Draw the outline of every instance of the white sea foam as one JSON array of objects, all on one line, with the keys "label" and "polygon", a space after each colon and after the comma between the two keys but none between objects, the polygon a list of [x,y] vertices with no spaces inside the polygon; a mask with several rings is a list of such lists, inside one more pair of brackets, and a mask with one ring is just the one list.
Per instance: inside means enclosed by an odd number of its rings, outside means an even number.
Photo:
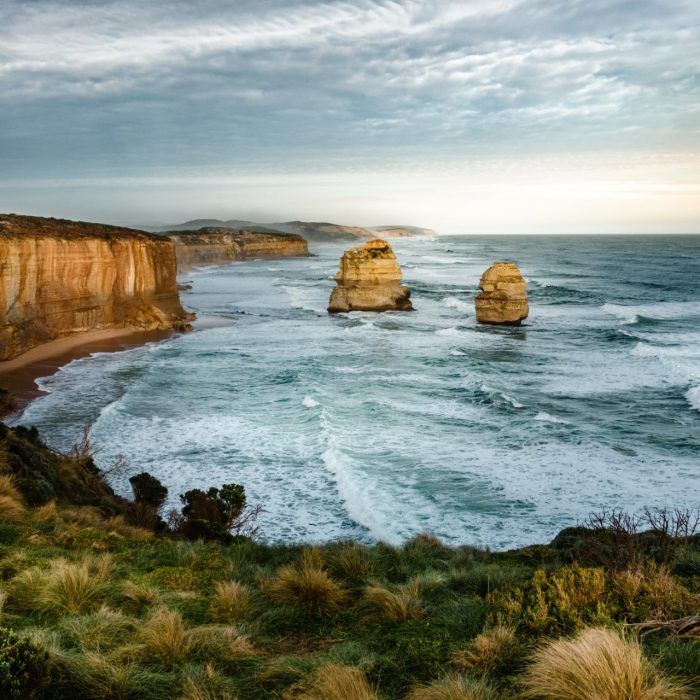
[{"label": "white sea foam", "polygon": [[443,298],[443,305],[448,308],[453,309],[466,314],[471,312],[473,308],[473,305],[462,300],[456,297],[451,296]]},{"label": "white sea foam", "polygon": [[452,337],[458,337],[464,335],[464,331],[455,326],[456,327],[450,327],[436,330],[435,334],[439,336]]},{"label": "white sea foam", "polygon": [[700,316],[700,302],[659,302],[655,303],[627,306],[611,303],[607,303],[602,306],[603,311],[619,318],[623,324],[637,323],[640,316],[660,320],[666,320],[690,317]]},{"label": "white sea foam", "polygon": [[467,356],[467,353],[464,352],[456,349],[451,349],[450,351],[450,355],[459,357],[460,356]]},{"label": "white sea foam", "polygon": [[317,406],[319,405],[318,401],[317,401],[310,396],[308,395],[304,397],[303,401],[303,405],[308,408],[312,408]]},{"label": "white sea foam", "polygon": [[523,408],[524,404],[521,403],[514,398],[502,392],[501,397],[508,402],[515,408]]},{"label": "white sea foam", "polygon": [[560,424],[568,424],[569,421],[564,420],[555,416],[544,411],[540,411],[535,417],[535,420],[544,422],[548,422]]},{"label": "white sea foam", "polygon": [[693,409],[700,411],[700,386],[694,387],[687,391],[686,395],[685,395],[688,402]]}]

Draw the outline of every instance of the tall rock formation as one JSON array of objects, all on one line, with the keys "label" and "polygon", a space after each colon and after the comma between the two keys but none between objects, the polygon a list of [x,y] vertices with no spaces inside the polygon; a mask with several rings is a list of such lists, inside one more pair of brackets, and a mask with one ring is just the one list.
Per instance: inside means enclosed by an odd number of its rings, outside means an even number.
[{"label": "tall rock formation", "polygon": [[308,243],[302,236],[293,234],[260,232],[224,227],[206,227],[193,231],[179,231],[166,233],[175,244],[178,267],[181,271],[194,266],[223,264],[234,261],[267,258],[275,258],[297,256],[308,256]]},{"label": "tall rock formation", "polygon": [[407,311],[412,310],[409,288],[400,284],[402,277],[401,270],[391,247],[385,240],[371,240],[361,246],[345,251],[335,278],[337,284],[330,295],[328,312],[346,312],[355,310],[372,311],[398,310]]},{"label": "tall rock formation", "polygon": [[8,360],[42,343],[81,331],[112,328],[155,329],[185,328],[191,317],[181,306],[177,290],[175,248],[169,239],[139,231],[106,225],[6,214],[0,214],[0,360]]},{"label": "tall rock formation", "polygon": [[528,315],[529,311],[526,284],[517,266],[511,262],[496,262],[483,273],[479,285],[482,291],[477,296],[475,301],[477,321],[481,323],[494,324],[519,325]]}]

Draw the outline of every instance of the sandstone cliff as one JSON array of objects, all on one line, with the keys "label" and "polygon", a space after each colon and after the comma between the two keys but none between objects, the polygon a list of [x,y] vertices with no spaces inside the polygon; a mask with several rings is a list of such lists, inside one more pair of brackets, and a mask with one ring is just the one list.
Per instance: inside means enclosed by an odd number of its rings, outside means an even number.
[{"label": "sandstone cliff", "polygon": [[475,299],[477,321],[482,323],[497,324],[517,325],[528,316],[529,311],[526,284],[517,266],[511,262],[497,262],[486,270],[482,276],[479,285],[482,291]]},{"label": "sandstone cliff", "polygon": [[176,265],[174,245],[169,239],[139,231],[104,225],[8,214],[0,216],[0,360],[10,359],[44,342],[82,331],[113,328],[154,329],[184,328],[189,317],[180,304],[176,283]]},{"label": "sandstone cliff", "polygon": [[410,298],[410,289],[400,284],[402,277],[401,270],[390,245],[384,240],[372,240],[363,245],[346,251],[341,259],[339,270],[335,277],[337,285],[332,291],[328,308],[329,312],[345,312],[355,310],[373,311],[400,310],[408,311],[412,309]]},{"label": "sandstone cliff", "polygon": [[178,268],[182,270],[193,266],[223,264],[231,261],[308,255],[308,244],[302,236],[280,233],[265,233],[229,228],[206,227],[195,231],[185,231],[171,232],[167,234],[175,244],[178,264]]}]

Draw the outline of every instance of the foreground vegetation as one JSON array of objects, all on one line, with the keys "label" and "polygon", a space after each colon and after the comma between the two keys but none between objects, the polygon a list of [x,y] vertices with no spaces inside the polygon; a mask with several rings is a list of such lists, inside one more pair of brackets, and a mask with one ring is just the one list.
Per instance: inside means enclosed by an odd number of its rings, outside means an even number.
[{"label": "foreground vegetation", "polygon": [[499,554],[470,547],[450,548],[429,535],[419,535],[400,547],[339,542],[316,547],[269,545],[221,531],[233,524],[249,534],[254,533],[240,488],[189,492],[168,526],[157,515],[165,493],[145,475],[134,483],[135,503],[118,497],[107,486],[84,448],[64,457],[45,448],[34,430],[9,430],[0,424],[0,698],[83,699],[89,698],[215,700],[242,698],[281,698],[315,700],[480,700],[511,698],[630,700],[700,698],[700,617],[700,552],[697,522],[690,512],[648,512],[641,522],[622,513],[600,514],[583,527],[563,531],[552,543]]}]

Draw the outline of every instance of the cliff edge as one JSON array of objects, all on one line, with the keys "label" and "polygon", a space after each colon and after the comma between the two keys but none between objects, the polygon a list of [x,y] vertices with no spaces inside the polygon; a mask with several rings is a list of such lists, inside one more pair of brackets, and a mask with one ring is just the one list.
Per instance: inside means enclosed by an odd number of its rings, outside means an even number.
[{"label": "cliff edge", "polygon": [[184,328],[191,317],[181,306],[176,285],[176,262],[174,245],[169,239],[137,230],[99,224],[10,214],[0,214],[0,360],[9,360],[42,343],[82,331],[115,328],[129,328],[145,330]]},{"label": "cliff edge", "polygon": [[224,264],[228,262],[253,259],[304,256],[309,256],[307,241],[300,235],[281,233],[266,233],[226,227],[205,227],[195,231],[172,231],[166,233],[175,245],[178,267],[181,271],[194,266]]}]

